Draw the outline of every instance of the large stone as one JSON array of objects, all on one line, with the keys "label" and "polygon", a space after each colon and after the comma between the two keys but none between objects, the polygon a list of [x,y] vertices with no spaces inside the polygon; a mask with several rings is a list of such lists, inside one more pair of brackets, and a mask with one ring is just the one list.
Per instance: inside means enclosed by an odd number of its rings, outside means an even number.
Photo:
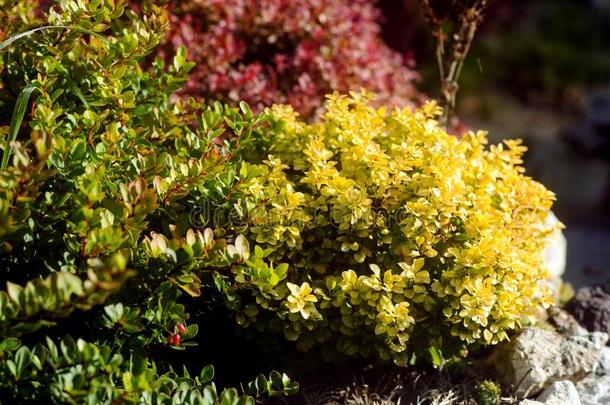
[{"label": "large stone", "polygon": [[571,314],[557,306],[553,306],[547,309],[548,320],[555,328],[559,333],[566,335],[576,335],[583,336],[588,334],[588,332]]},{"label": "large stone", "polygon": [[[545,221],[545,225],[556,229],[546,238],[546,247],[544,253],[544,264],[548,271],[548,279],[541,280],[540,284],[548,286],[553,291],[553,295],[556,301],[559,302],[560,290],[563,283],[562,277],[566,268],[567,246],[567,241],[561,229],[560,222],[553,212],[549,211]],[[545,313],[541,313],[541,318],[543,321]]]},{"label": "large stone", "polygon": [[574,296],[566,305],[565,309],[569,312],[584,326],[590,331],[600,331],[610,333],[610,284],[602,286],[583,287],[579,289]]},{"label": "large stone", "polygon": [[573,382],[565,380],[567,381],[559,381],[555,382],[548,387],[538,396],[537,401],[547,405],[582,405],[577,391]]},{"label": "large stone", "polygon": [[573,382],[565,380],[555,382],[545,389],[535,400],[531,399],[526,399],[519,402],[519,405],[583,405],[578,392]]},{"label": "large stone", "polygon": [[520,398],[536,395],[556,381],[567,380],[578,381],[593,372],[597,368],[602,349],[608,340],[608,335],[601,332],[595,332],[582,336],[563,336],[552,330],[548,330],[532,327],[524,330],[510,342],[497,348],[489,360],[490,365],[495,368],[498,376],[504,384],[513,388],[516,396]]},{"label": "large stone", "polygon": [[558,280],[561,284],[561,279],[565,271],[566,266],[567,248],[567,241],[560,228],[560,222],[556,216],[552,211],[549,211],[545,223],[546,226],[558,227],[547,237],[546,248],[544,254],[544,262],[553,280]]},{"label": "large stone", "polygon": [[591,375],[586,378],[576,383],[576,389],[580,397],[582,405],[606,405],[610,404],[610,376],[601,376]]},{"label": "large stone", "polygon": [[610,347],[606,345],[602,350],[597,370],[597,374],[610,376]]}]

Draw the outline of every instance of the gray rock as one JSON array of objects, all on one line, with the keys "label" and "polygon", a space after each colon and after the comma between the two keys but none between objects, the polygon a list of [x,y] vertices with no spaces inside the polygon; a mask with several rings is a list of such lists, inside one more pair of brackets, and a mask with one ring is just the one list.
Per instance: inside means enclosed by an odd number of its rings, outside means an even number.
[{"label": "gray rock", "polygon": [[556,381],[548,387],[538,396],[537,401],[549,405],[581,405],[579,395],[572,381]]},{"label": "gray rock", "polygon": [[[562,277],[565,271],[567,254],[567,241],[563,233],[560,228],[556,228],[547,238],[546,243],[546,247],[544,253],[544,263],[547,268],[550,278],[547,282],[554,292],[557,299],[562,283]],[[551,227],[557,227],[561,224],[556,215],[550,210],[545,221],[545,225]]]},{"label": "gray rock", "polygon": [[533,327],[525,329],[509,343],[498,347],[489,360],[490,364],[495,368],[498,376],[505,385],[514,387],[514,392],[517,397],[522,398],[537,394],[556,381],[567,380],[578,381],[596,370],[603,346],[609,338],[607,334],[600,332],[595,332],[582,336],[563,336],[552,330],[547,330]]},{"label": "gray rock", "polygon": [[554,306],[547,310],[549,322],[554,326],[559,333],[567,335],[574,335],[583,336],[588,334],[588,331],[578,323],[578,322],[571,314],[564,310],[558,307]]},{"label": "gray rock", "polygon": [[524,399],[517,404],[520,405],[543,405],[543,403],[536,400],[526,399]]},{"label": "gray rock", "polygon": [[573,315],[579,323],[586,327],[590,331],[600,331],[610,333],[610,284],[602,286],[583,287],[579,289],[571,300],[566,304],[565,309]]},{"label": "gray rock", "polygon": [[598,375],[605,375],[610,376],[610,347],[606,345],[602,350],[598,365],[597,372]]},{"label": "gray rock", "polygon": [[610,404],[610,376],[598,376],[592,375],[576,383],[576,389],[580,397],[582,405],[606,405]]}]

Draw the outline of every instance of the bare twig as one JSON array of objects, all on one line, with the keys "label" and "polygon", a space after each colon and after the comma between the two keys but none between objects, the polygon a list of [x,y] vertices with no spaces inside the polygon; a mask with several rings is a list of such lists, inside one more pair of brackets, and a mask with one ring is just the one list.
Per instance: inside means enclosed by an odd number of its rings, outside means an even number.
[{"label": "bare twig", "polygon": [[443,114],[440,120],[441,125],[446,127],[450,125],[456,102],[456,98],[459,87],[459,78],[466,58],[477,30],[483,20],[484,11],[493,0],[453,0],[452,8],[460,7],[461,9],[455,18],[453,31],[446,27],[448,22],[452,17],[452,13],[443,16],[432,4],[432,0],[419,0],[422,10],[436,40],[436,55],[441,83],[440,105],[443,109]]}]

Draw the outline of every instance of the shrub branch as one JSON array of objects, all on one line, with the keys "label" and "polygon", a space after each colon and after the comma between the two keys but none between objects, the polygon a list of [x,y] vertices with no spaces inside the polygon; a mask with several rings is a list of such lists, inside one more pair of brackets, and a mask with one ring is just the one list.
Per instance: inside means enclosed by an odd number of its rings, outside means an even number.
[{"label": "shrub branch", "polygon": [[424,16],[431,29],[436,41],[436,56],[441,84],[440,103],[444,111],[438,122],[446,128],[450,125],[452,116],[455,109],[457,93],[459,89],[459,80],[465,59],[468,53],[477,30],[483,20],[484,11],[493,0],[476,0],[471,3],[467,1],[452,1],[452,8],[460,8],[459,13],[454,18],[453,24],[448,24],[452,18],[452,12],[444,14],[434,6],[430,0],[419,0]]}]

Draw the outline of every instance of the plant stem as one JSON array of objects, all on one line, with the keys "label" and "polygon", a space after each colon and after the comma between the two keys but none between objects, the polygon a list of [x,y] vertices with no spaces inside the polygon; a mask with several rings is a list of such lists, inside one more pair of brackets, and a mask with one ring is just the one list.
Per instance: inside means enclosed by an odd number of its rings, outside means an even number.
[{"label": "plant stem", "polygon": [[464,62],[468,53],[477,30],[483,20],[484,11],[492,0],[474,0],[471,5],[462,4],[469,2],[465,0],[454,1],[451,7],[461,7],[453,32],[446,32],[445,26],[452,13],[442,16],[433,7],[430,0],[419,0],[426,20],[432,29],[433,35],[436,39],[436,56],[441,84],[440,99],[440,104],[443,110],[439,123],[446,128],[450,126],[452,117],[455,109],[460,77]]}]

